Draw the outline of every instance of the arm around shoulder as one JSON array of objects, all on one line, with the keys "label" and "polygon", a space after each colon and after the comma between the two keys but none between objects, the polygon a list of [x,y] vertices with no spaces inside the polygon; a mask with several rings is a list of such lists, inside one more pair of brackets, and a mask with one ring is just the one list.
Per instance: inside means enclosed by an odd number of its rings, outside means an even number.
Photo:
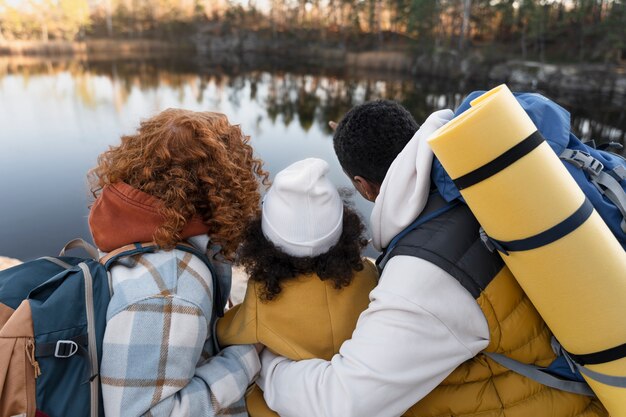
[{"label": "arm around shoulder", "polygon": [[329,362],[317,359],[295,362],[264,352],[262,356],[263,369],[258,383],[264,391],[265,398],[269,406],[283,416],[398,416],[426,395],[460,364],[474,356],[487,346],[489,334],[485,318],[474,299],[455,279],[435,265],[415,257],[397,256],[388,263],[377,287],[370,293],[370,305],[360,316],[352,338],[343,344],[338,354]]}]

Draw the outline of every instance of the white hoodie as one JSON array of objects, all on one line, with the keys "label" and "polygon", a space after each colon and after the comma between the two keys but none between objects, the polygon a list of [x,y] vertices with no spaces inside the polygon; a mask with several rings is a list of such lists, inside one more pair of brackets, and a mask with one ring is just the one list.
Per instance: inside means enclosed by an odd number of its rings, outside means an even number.
[{"label": "white hoodie", "polygon": [[[274,355],[266,349],[262,354],[262,372],[257,384],[263,389],[266,403],[282,416],[312,417],[399,416],[433,389],[460,364],[476,355],[488,345],[489,333],[486,319],[473,297],[449,274],[433,264],[419,258],[408,256],[395,256],[387,263],[377,286],[370,294],[370,306],[360,316],[352,338],[344,343],[331,361],[314,359],[296,362]],[[374,247],[383,248],[421,213],[429,195],[432,152],[425,139],[453,117],[451,110],[442,110],[432,114],[393,162],[384,180],[371,217],[371,225]]]}]

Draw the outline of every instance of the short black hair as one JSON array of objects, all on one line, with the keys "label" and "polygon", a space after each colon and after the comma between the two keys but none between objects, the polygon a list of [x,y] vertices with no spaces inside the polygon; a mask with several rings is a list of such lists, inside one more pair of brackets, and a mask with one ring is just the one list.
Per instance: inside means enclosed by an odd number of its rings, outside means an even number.
[{"label": "short black hair", "polygon": [[360,271],[364,268],[361,251],[369,243],[365,237],[365,228],[359,216],[355,210],[344,204],[343,219],[343,230],[338,242],[326,252],[314,257],[296,257],[287,254],[265,237],[262,231],[261,218],[255,218],[247,227],[245,239],[239,251],[239,262],[244,268],[251,280],[262,283],[260,297],[261,301],[271,301],[278,296],[282,288],[281,284],[300,275],[315,273],[322,281],[331,280],[335,289],[340,289],[350,284],[356,271]]},{"label": "short black hair", "polygon": [[388,100],[376,100],[352,107],[339,123],[333,136],[334,150],[344,171],[351,176],[357,175],[377,184],[381,184],[392,162],[410,140],[418,129],[419,125],[408,111],[397,102]]}]

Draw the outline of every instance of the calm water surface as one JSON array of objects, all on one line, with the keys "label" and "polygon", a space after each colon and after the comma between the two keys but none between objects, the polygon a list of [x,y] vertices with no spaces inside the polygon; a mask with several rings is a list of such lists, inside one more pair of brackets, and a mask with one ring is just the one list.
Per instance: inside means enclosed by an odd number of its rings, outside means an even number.
[{"label": "calm water surface", "polygon": [[[348,74],[341,72],[298,70],[222,68],[216,65],[171,60],[92,62],[65,62],[0,60],[0,255],[29,259],[44,255],[56,254],[65,242],[77,236],[89,239],[87,216],[91,199],[85,179],[86,172],[95,165],[97,156],[111,145],[118,144],[120,135],[134,131],[139,121],[169,107],[223,112],[249,136],[257,153],[266,163],[266,168],[273,174],[297,160],[312,156],[326,159],[331,165],[331,178],[338,187],[352,187],[343,174],[333,153],[331,134],[327,126],[327,120],[337,120],[352,106],[367,100],[386,98],[402,101],[420,123],[433,110],[446,107],[455,107],[466,93],[480,87],[446,80],[416,80],[396,75]],[[574,127],[582,136],[623,141],[626,124],[623,106],[597,98],[586,102],[577,97],[564,97],[558,100],[574,112]],[[371,204],[357,196],[354,203],[367,219],[371,210]]]}]

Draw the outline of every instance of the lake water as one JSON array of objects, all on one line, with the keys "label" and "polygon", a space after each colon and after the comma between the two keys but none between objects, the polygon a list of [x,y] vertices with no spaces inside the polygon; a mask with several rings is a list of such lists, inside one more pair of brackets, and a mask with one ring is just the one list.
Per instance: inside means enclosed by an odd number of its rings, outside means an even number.
[{"label": "lake water", "polygon": [[[270,172],[275,173],[296,160],[312,156],[326,159],[332,165],[331,178],[338,187],[351,187],[350,182],[343,174],[333,153],[331,133],[327,125],[328,120],[337,120],[352,106],[367,100],[386,98],[401,101],[420,123],[433,110],[458,105],[466,93],[478,88],[490,88],[451,80],[428,80],[394,74],[365,74],[334,70],[265,67],[249,68],[175,59],[108,61],[53,61],[2,59],[0,63],[0,255],[28,259],[57,253],[65,242],[79,236],[88,239],[87,216],[91,199],[85,179],[86,172],[95,165],[97,156],[111,145],[118,144],[121,134],[133,132],[139,121],[169,107],[223,112],[247,134],[252,137],[252,144]],[[599,97],[560,96],[552,94],[554,98],[573,111],[575,131],[586,138],[623,140],[626,127],[624,104]],[[356,195],[355,203],[366,219],[372,205]]]}]

